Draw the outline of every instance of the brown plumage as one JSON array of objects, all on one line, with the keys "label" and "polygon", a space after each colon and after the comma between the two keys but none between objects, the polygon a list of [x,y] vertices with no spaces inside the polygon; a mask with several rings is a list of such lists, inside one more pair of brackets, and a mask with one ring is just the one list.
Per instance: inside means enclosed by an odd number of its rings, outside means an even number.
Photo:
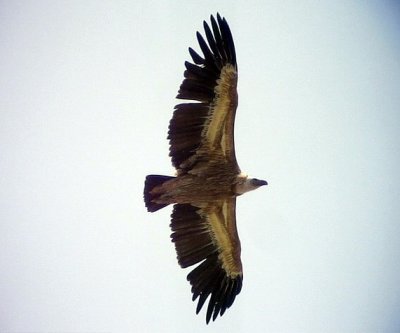
[{"label": "brown plumage", "polygon": [[235,116],[238,100],[237,89],[237,69],[235,49],[230,29],[225,19],[218,14],[216,19],[211,15],[211,27],[204,21],[204,27],[207,43],[198,31],[197,37],[203,56],[188,48],[194,63],[185,62],[184,78],[176,98],[194,101],[176,105],[169,127],[168,135],[172,163],[177,171],[176,177],[155,175],[146,176],[144,198],[148,211],[154,212],[170,204],[175,204],[171,218],[172,240],[175,244],[179,264],[183,268],[198,264],[188,275],[188,280],[192,286],[193,300],[198,299],[197,314],[209,296],[206,318],[207,323],[223,313],[230,307],[241,290],[243,275],[240,254],[241,248],[236,226],[235,208],[237,196],[266,184],[266,181],[249,178],[241,172],[236,160],[234,145],[234,128]]}]

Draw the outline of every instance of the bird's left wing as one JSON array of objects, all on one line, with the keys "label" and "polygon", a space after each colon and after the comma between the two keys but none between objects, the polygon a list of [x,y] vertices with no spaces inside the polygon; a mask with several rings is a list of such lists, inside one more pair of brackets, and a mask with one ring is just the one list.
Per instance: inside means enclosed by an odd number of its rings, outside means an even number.
[{"label": "bird's left wing", "polygon": [[176,248],[178,261],[181,267],[185,268],[200,263],[197,267],[190,272],[187,277],[192,286],[193,302],[199,297],[196,313],[200,311],[206,300],[210,295],[206,317],[207,324],[211,318],[215,319],[219,314],[223,315],[226,309],[230,307],[241,290],[243,274],[240,256],[241,248],[236,226],[235,208],[236,198],[217,201],[200,208],[189,204],[176,204],[173,209],[171,227],[173,232],[171,236]]},{"label": "bird's left wing", "polygon": [[184,73],[184,78],[176,98],[196,101],[176,105],[174,113],[170,123],[168,135],[170,142],[170,154],[173,164],[179,173],[185,173],[192,169],[196,163],[203,163],[209,160],[219,160],[219,164],[229,165],[236,173],[240,172],[235,156],[234,141],[234,127],[235,115],[238,101],[237,88],[237,67],[234,43],[227,21],[218,14],[216,19],[211,15],[211,27],[204,21],[204,27],[207,43],[198,31],[197,37],[203,56],[202,57],[189,47],[189,51],[194,63],[185,62],[186,69]]}]

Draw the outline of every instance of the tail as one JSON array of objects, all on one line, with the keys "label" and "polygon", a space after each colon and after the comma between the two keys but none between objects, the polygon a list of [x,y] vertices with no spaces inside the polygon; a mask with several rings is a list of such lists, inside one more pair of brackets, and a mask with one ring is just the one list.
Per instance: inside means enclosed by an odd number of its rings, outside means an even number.
[{"label": "tail", "polygon": [[149,212],[154,212],[168,205],[169,204],[161,204],[153,202],[153,200],[158,198],[160,194],[152,194],[151,191],[157,186],[161,185],[165,182],[174,178],[176,177],[157,175],[148,175],[145,180],[144,195],[144,199],[146,207]]}]

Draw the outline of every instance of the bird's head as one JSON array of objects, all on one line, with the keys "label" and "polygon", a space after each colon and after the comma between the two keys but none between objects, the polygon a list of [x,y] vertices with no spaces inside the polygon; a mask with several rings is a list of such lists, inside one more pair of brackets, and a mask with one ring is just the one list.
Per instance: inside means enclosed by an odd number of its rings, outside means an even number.
[{"label": "bird's head", "polygon": [[249,191],[255,190],[256,189],[261,186],[268,185],[267,181],[258,179],[256,178],[250,178],[246,175],[241,175],[238,177],[239,179],[236,185],[236,189],[235,190],[236,194],[240,195]]}]

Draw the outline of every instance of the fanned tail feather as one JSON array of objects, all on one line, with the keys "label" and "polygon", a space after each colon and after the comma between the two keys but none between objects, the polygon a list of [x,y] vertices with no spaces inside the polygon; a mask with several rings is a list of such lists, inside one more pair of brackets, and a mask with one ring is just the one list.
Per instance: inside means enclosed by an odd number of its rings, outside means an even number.
[{"label": "fanned tail feather", "polygon": [[153,202],[154,199],[157,199],[160,195],[159,193],[155,194],[152,193],[152,190],[157,186],[161,185],[165,182],[174,178],[176,177],[157,175],[148,175],[145,180],[144,195],[144,199],[146,207],[149,212],[154,212],[168,205],[169,204],[161,204]]}]

